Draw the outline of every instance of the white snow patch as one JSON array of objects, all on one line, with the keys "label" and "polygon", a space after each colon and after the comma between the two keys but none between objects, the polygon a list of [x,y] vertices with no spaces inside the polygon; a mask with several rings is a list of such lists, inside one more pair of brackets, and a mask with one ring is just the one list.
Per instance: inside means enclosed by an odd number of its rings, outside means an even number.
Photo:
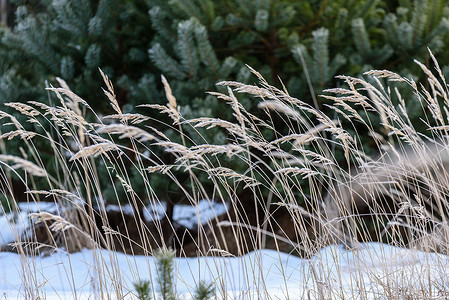
[{"label": "white snow patch", "polygon": [[132,206],[130,205],[132,204],[126,204],[122,205],[107,205],[106,207],[106,211],[109,212],[123,212],[124,214],[133,215],[134,211]]},{"label": "white snow patch", "polygon": [[208,200],[200,200],[196,206],[188,205],[175,205],[173,215],[173,220],[187,228],[192,229],[198,226],[198,224],[205,224],[211,220],[215,219],[218,216],[227,212],[228,208],[228,203],[215,202]]},{"label": "white snow patch", "polygon": [[29,226],[30,222],[28,215],[29,213],[34,212],[46,211],[47,212],[54,213],[58,210],[58,206],[54,203],[46,202],[19,202],[18,205],[18,209],[15,209],[15,213],[10,213],[6,214],[0,216],[0,245],[4,245],[12,242],[18,239]]},{"label": "white snow patch", "polygon": [[12,214],[8,214],[5,216],[0,217],[0,245],[4,245],[14,241],[14,240],[18,240],[22,233],[28,226],[28,218],[26,213],[20,213],[15,216]]},{"label": "white snow patch", "polygon": [[[187,228],[192,229],[198,226],[198,221],[201,224],[205,224],[211,220],[224,213],[228,210],[228,203],[217,202],[209,200],[200,200],[197,206],[186,204],[175,204],[173,212],[173,221]],[[166,203],[164,202],[149,204],[144,211],[144,219],[149,222],[159,220],[165,217],[166,209]],[[123,205],[106,205],[106,211],[121,211],[127,214],[133,215],[133,208],[130,203]]]}]

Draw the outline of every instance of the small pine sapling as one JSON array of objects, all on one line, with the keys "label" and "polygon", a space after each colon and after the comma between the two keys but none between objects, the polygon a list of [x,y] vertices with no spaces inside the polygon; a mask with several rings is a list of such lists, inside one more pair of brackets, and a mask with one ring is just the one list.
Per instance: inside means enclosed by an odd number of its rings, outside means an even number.
[{"label": "small pine sapling", "polygon": [[150,281],[146,280],[140,280],[137,282],[133,283],[135,289],[137,293],[137,298],[140,300],[150,300],[151,298],[151,288]]},{"label": "small pine sapling", "polygon": [[195,295],[194,295],[193,299],[198,300],[206,300],[211,298],[215,296],[215,289],[214,284],[213,282],[209,283],[207,283],[204,281],[200,281],[198,286],[195,291]]},{"label": "small pine sapling", "polygon": [[160,293],[161,299],[166,300],[173,300],[177,299],[175,295],[174,284],[174,262],[173,262],[175,255],[175,251],[170,249],[164,248],[160,250],[155,254],[158,274],[158,292]]}]

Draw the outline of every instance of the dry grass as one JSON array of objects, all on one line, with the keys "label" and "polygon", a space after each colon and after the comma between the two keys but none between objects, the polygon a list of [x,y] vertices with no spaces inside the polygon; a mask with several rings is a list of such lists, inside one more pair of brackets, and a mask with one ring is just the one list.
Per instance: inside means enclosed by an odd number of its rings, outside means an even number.
[{"label": "dry grass", "polygon": [[[177,236],[174,226],[158,219],[151,229],[142,217],[148,205],[159,206],[162,198],[154,193],[151,183],[151,174],[158,172],[177,185],[184,192],[186,201],[195,206],[201,198],[229,203],[228,218],[213,220],[207,224],[198,226],[197,236],[193,237],[198,255],[232,256],[265,247],[270,237],[273,248],[280,250],[280,243],[289,244],[291,252],[311,258],[321,249],[331,244],[342,244],[357,256],[360,242],[381,241],[400,246],[447,254],[449,165],[448,136],[449,99],[447,85],[434,58],[436,74],[419,63],[429,80],[423,85],[388,71],[371,71],[366,73],[367,79],[340,76],[347,86],[326,91],[327,107],[333,113],[327,115],[313,106],[292,97],[286,91],[270,86],[254,69],[260,85],[246,85],[236,82],[221,82],[228,94],[210,93],[229,104],[235,116],[234,121],[206,117],[188,120],[184,118],[166,79],[162,77],[168,101],[167,105],[140,105],[140,114],[123,114],[116,99],[112,84],[102,72],[107,88],[105,92],[116,114],[101,118],[59,78],[60,88],[49,88],[61,102],[53,107],[37,102],[7,104],[22,114],[24,122],[34,124],[32,130],[10,114],[0,112],[7,132],[2,132],[1,139],[22,139],[25,157],[7,155],[3,141],[1,147],[5,151],[0,157],[4,193],[11,198],[14,194],[8,176],[14,172],[27,187],[27,201],[55,200],[62,208],[58,215],[41,212],[30,216],[48,224],[49,230],[63,235],[69,231],[84,239],[86,247],[97,249],[101,246],[109,250],[112,261],[120,245],[133,244],[149,256],[159,248],[178,245],[186,236]],[[373,273],[370,280],[377,288],[376,292],[364,284],[361,264],[344,290],[338,270],[328,278],[323,276],[330,265],[316,263],[310,272],[311,288],[302,296],[314,298],[366,297],[369,293],[390,299],[439,297],[445,290],[423,278],[408,279],[406,274],[385,271],[382,278]],[[120,199],[120,203],[129,203],[134,209],[134,226],[138,231],[139,240],[129,241],[128,228],[120,232],[111,227],[105,204],[118,199],[105,199],[103,193],[105,179],[99,177],[99,165],[106,168],[110,182],[116,181],[123,187],[126,199]],[[122,285],[119,268],[105,269],[101,257],[97,258],[98,293],[101,297],[124,296],[128,288]],[[170,141],[159,129],[151,126],[151,118],[144,115],[147,109],[155,109],[168,116],[174,121],[166,126],[178,131],[181,142]],[[202,139],[201,130],[221,129],[228,138],[228,144],[193,143]],[[60,172],[52,176],[39,153],[37,143],[49,145]],[[254,116],[238,102],[238,97],[252,97],[265,116]],[[41,246],[17,236],[15,246],[22,255],[33,253]],[[408,106],[411,101],[425,113],[419,126],[425,128],[420,131],[409,115]],[[24,278],[28,285],[25,289],[30,298],[39,296],[39,286],[35,286],[32,279]],[[271,216],[278,211],[284,211],[289,220],[289,232],[280,220]],[[162,148],[174,158],[166,164],[153,150]],[[113,291],[101,288],[106,276],[116,279]],[[224,159],[236,162],[245,171],[231,169],[221,163]],[[137,191],[130,175],[131,170],[135,170],[143,190]],[[203,173],[210,179],[212,189],[202,186],[198,176]],[[230,235],[239,242],[235,250],[229,249],[226,240]],[[255,207],[253,220],[241,206],[249,203]],[[401,98],[400,89],[410,89],[415,96],[409,99]],[[24,265],[23,273],[31,277],[37,266]],[[368,144],[378,152],[374,157],[364,153]],[[178,172],[186,172],[188,183],[178,181]],[[262,283],[256,290],[261,298],[266,292]],[[59,242],[50,245],[57,248],[65,245],[59,235]],[[75,209],[78,217],[72,218],[65,213]],[[248,195],[244,200],[237,197],[241,194]],[[98,218],[104,226],[98,227]]]}]

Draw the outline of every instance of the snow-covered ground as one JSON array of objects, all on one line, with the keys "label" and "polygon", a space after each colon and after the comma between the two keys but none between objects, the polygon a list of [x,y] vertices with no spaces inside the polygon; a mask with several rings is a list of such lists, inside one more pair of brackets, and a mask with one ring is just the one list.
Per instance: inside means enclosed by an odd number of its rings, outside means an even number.
[{"label": "snow-covered ground", "polygon": [[[326,299],[357,298],[364,299],[364,294],[369,299],[406,298],[408,294],[413,300],[418,296],[425,298],[446,298],[449,294],[449,256],[419,252],[376,243],[360,244],[356,251],[348,251],[338,246],[331,246],[323,249],[309,260],[270,250],[256,251],[242,257],[219,257],[219,251],[216,257],[186,258],[176,258],[175,263],[177,292],[184,299],[189,299],[199,281],[215,282],[218,299]],[[26,257],[12,253],[0,252],[0,299],[53,299],[103,299],[134,298],[132,283],[140,279],[151,280],[155,285],[157,278],[157,272],[153,258],[149,256],[129,256],[104,250],[84,250],[78,253],[67,254],[60,250],[47,257]],[[0,235],[3,239],[14,236],[10,229],[19,230],[24,225],[8,226],[4,216],[0,219]],[[18,220],[25,219],[25,215],[20,214]]]},{"label": "snow-covered ground", "polygon": [[[216,282],[218,299],[224,299],[225,295],[232,299],[304,299],[309,297],[313,299],[328,298],[358,298],[359,291],[368,292],[369,298],[378,299],[388,298],[388,293],[394,296],[421,293],[423,298],[430,297],[429,288],[433,289],[434,296],[444,296],[449,289],[448,275],[448,257],[435,254],[427,254],[405,250],[381,244],[363,244],[356,253],[346,251],[336,246],[325,248],[311,260],[306,260],[271,250],[256,251],[242,257],[228,257],[176,258],[176,290],[185,299],[189,299],[198,281]],[[153,257],[129,256],[119,253],[110,253],[105,250],[97,251],[85,250],[81,252],[68,255],[62,252],[58,252],[46,258],[25,258],[19,255],[10,253],[0,253],[0,299],[37,299],[38,295],[45,299],[88,299],[102,298],[99,290],[107,291],[109,298],[133,297],[132,283],[140,279],[147,279],[156,282],[157,274]]]}]

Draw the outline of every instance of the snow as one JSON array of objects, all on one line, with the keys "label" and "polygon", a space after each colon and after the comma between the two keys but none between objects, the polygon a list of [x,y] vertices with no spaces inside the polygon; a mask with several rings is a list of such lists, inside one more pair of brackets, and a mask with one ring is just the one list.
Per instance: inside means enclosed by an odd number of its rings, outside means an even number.
[{"label": "snow", "polygon": [[29,223],[28,213],[44,211],[54,213],[57,211],[58,207],[55,203],[45,202],[30,202],[26,203],[18,203],[18,209],[16,214],[11,213],[0,217],[0,245],[4,245],[17,240],[28,227]]},{"label": "snow", "polygon": [[209,221],[224,213],[228,210],[228,205],[224,203],[214,202],[207,200],[200,200],[196,206],[186,205],[179,205],[179,204],[174,207],[173,220],[184,226],[191,229],[195,228],[198,224],[198,220],[200,224],[205,224]]},{"label": "snow", "polygon": [[[224,213],[228,210],[228,203],[216,202],[208,200],[200,200],[196,206],[194,206],[187,204],[176,204],[173,213],[173,221],[187,228],[192,229],[198,226],[198,221],[202,224],[206,224],[207,222]],[[148,206],[144,211],[144,219],[149,222],[162,219],[165,215],[166,209],[166,202],[160,202]],[[105,208],[109,211],[121,211],[128,214],[133,214],[133,208],[129,203],[124,205],[109,205]]]},{"label": "snow", "polygon": [[[387,299],[390,294],[397,298],[420,295],[424,298],[448,296],[449,287],[449,257],[439,254],[399,248],[384,244],[374,243],[365,243],[350,251],[336,245],[323,248],[311,259],[302,259],[291,255],[270,250],[254,251],[242,257],[220,257],[220,251],[212,251],[213,257],[187,258],[175,258],[176,290],[182,299],[191,299],[193,291],[200,280],[215,283],[218,299],[228,298],[233,299],[320,299],[361,298],[361,290],[367,299]],[[46,257],[26,257],[14,253],[0,252],[0,299],[50,299],[116,299],[120,298],[136,299],[132,283],[142,279],[151,280],[155,287],[157,280],[157,272],[154,259],[150,256],[132,256],[96,249],[68,254],[61,249]],[[3,240],[14,239],[13,228],[16,232],[25,227],[19,220],[27,220],[25,213],[20,213],[15,226],[8,226],[5,216],[0,217],[0,235]],[[199,211],[204,212],[202,222],[213,214],[206,213],[210,205],[203,204],[196,209],[195,213],[191,212],[191,219],[198,220]],[[39,211],[44,206],[32,205],[23,210]],[[108,294],[102,296],[100,290]]]},{"label": "snow", "polygon": [[[302,299],[308,296],[320,299],[316,282],[332,285],[331,298],[339,298],[344,294],[349,297],[360,288],[371,293],[373,299],[387,293],[386,286],[394,290],[394,285],[405,283],[407,288],[426,289],[433,285],[436,291],[448,289],[448,257],[397,248],[382,244],[371,243],[361,245],[357,251],[347,251],[337,246],[331,246],[323,249],[312,260],[307,260],[271,250],[256,251],[242,257],[219,257],[179,258],[175,259],[176,281],[176,291],[185,299],[189,299],[199,280],[216,283],[218,299],[226,297],[263,298],[270,296],[274,299]],[[157,272],[153,258],[149,256],[129,256],[104,250],[85,250],[69,255],[60,251],[44,258],[25,258],[17,254],[9,253],[0,253],[0,291],[7,299],[36,298],[40,296],[46,299],[69,299],[75,296],[79,299],[86,299],[96,295],[101,282],[104,291],[108,291],[110,298],[121,297],[133,298],[132,282],[142,279],[151,279],[156,283]],[[39,293],[32,289],[39,285]]]}]

